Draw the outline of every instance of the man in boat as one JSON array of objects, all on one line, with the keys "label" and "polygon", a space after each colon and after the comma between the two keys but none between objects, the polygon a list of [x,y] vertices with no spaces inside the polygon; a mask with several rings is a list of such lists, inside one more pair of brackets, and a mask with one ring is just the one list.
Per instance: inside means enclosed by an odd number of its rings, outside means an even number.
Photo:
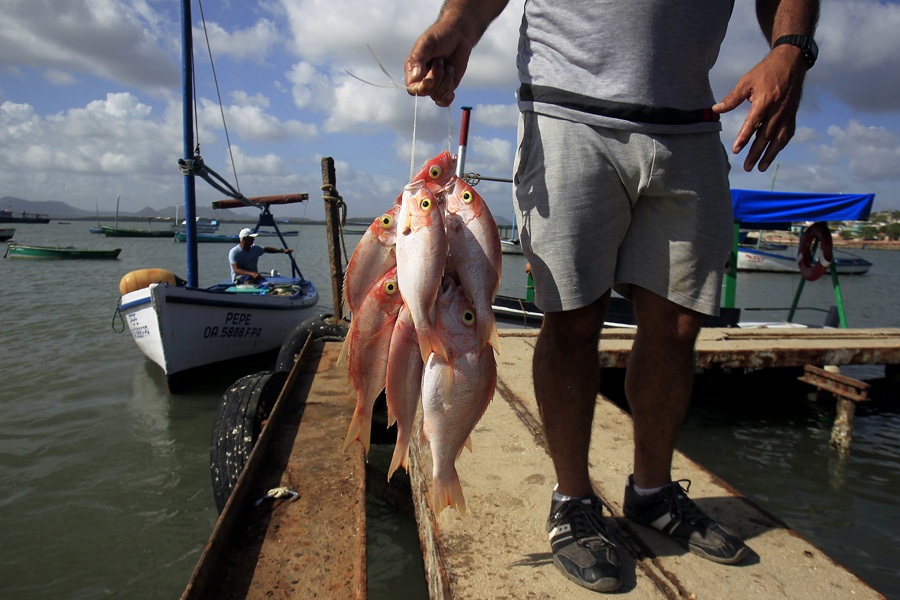
[{"label": "man in boat", "polygon": [[[737,154],[750,145],[743,169],[765,171],[794,134],[804,78],[819,52],[812,38],[818,20],[819,0],[756,0],[757,17],[771,51],[743,77],[723,100],[717,103],[708,80],[732,14],[733,0],[634,0],[529,0],[525,5],[517,56],[520,118],[514,179],[514,196],[522,246],[535,281],[536,304],[546,312],[532,361],[535,393],[557,478],[547,526],[555,565],[571,580],[595,591],[613,591],[622,585],[618,553],[601,519],[602,504],[592,486],[588,465],[592,418],[599,385],[598,342],[612,288],[632,300],[638,327],[624,383],[634,426],[634,470],[625,483],[624,517],[661,531],[709,560],[730,564],[739,562],[749,553],[741,537],[708,517],[687,495],[687,488],[672,480],[671,465],[677,436],[689,405],[694,374],[694,346],[703,314],[718,314],[724,267],[731,243],[732,221],[727,154],[721,143],[719,116],[751,100],[746,118],[731,148]],[[475,45],[509,0],[445,0],[438,20],[419,37],[408,56],[405,71],[408,93],[432,98],[440,106],[450,106]]]},{"label": "man in boat", "polygon": [[250,228],[243,228],[239,234],[239,244],[233,247],[229,252],[229,262],[231,266],[232,277],[235,285],[250,283],[261,283],[266,280],[258,271],[258,259],[265,253],[274,253],[291,254],[293,249],[287,248],[261,247],[254,244],[258,233],[254,233]]}]

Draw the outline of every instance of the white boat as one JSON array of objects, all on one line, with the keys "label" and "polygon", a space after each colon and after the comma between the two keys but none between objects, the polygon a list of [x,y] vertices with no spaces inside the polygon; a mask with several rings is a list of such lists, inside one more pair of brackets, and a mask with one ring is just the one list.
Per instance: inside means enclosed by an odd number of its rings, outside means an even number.
[{"label": "white boat", "polygon": [[13,238],[15,233],[15,228],[0,228],[0,241],[5,241],[9,240]]},{"label": "white boat", "polygon": [[158,283],[121,295],[119,310],[140,350],[152,361],[162,368],[171,387],[186,376],[192,369],[278,349],[295,326],[311,316],[320,296],[312,282],[295,278],[273,277],[266,288],[221,284],[207,288],[193,288],[165,282]]},{"label": "white boat", "polygon": [[524,254],[519,240],[507,239],[500,239],[501,249],[502,254]]},{"label": "white boat", "polygon": [[[197,249],[198,225],[194,184],[198,175],[231,198],[212,203],[214,209],[254,206],[260,209],[257,227],[269,227],[279,231],[269,206],[308,200],[306,193],[252,198],[244,196],[212,170],[194,153],[193,122],[193,91],[190,85],[184,85],[184,150],[183,169],[187,267],[187,280],[182,280],[169,271],[158,269],[142,269],[129,273],[121,280],[118,310],[140,350],[164,371],[170,390],[175,391],[195,369],[278,349],[295,326],[314,315],[319,295],[313,283],[303,278],[293,255],[289,254],[291,277],[280,277],[275,273],[262,285],[236,286],[230,281],[203,288],[198,283]],[[192,73],[190,3],[183,1],[184,82],[193,81]]]},{"label": "white boat", "polygon": [[516,223],[513,223],[512,230],[512,237],[508,238],[500,238],[501,249],[501,253],[506,254],[523,254],[523,252],[518,234]]},{"label": "white boat", "polygon": [[[795,255],[772,252],[745,247],[739,247],[738,251],[737,264],[738,271],[748,271],[799,274],[800,270]],[[851,255],[842,257],[835,256],[831,266],[836,268],[839,275],[856,275],[865,274],[871,267],[873,263],[865,259]]]}]

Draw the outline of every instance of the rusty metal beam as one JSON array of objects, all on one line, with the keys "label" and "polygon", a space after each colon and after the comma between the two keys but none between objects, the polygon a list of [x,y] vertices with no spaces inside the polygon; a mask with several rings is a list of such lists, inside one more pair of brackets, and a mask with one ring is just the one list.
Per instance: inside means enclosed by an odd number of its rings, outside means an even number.
[{"label": "rusty metal beam", "polygon": [[848,376],[826,370],[807,363],[804,367],[804,374],[798,380],[814,386],[821,390],[827,391],[839,397],[858,402],[868,400],[869,384]]}]

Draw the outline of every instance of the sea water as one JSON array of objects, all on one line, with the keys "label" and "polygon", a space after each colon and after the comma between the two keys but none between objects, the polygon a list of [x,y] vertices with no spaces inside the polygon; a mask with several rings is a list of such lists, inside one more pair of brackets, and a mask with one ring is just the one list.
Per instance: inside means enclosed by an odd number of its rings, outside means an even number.
[{"label": "sea water", "polygon": [[[144,358],[116,315],[119,279],[132,269],[162,267],[184,277],[184,245],[169,239],[111,238],[89,233],[90,222],[73,221],[70,225],[16,225],[16,240],[24,244],[123,249],[119,261],[0,261],[0,304],[3,318],[0,360],[0,598],[175,598],[181,594],[217,519],[209,474],[209,445],[213,419],[222,393],[240,374],[221,372],[183,395],[170,396],[159,368]],[[900,596],[898,533],[900,529],[900,409],[890,397],[859,406],[850,454],[840,461],[827,448],[834,406],[811,402],[802,394],[789,399],[772,390],[780,402],[754,402],[726,393],[695,398],[679,447],[888,596]],[[413,528],[383,505],[374,507],[379,517],[370,522],[370,553],[392,557],[389,567],[370,572],[370,598],[425,597],[416,561],[403,558],[419,552]],[[900,252],[858,251],[875,264],[869,274],[841,279],[850,327],[900,326],[900,308],[893,299],[900,286]],[[318,284],[321,312],[333,312],[324,227],[304,224],[299,237],[287,239],[305,276]],[[739,306],[789,307],[798,279],[788,275],[740,274],[737,302]],[[198,246],[201,286],[228,279],[227,243]],[[525,296],[524,257],[505,254],[501,295]],[[800,305],[825,309],[835,302],[829,281],[807,284]],[[263,255],[259,268],[289,272],[289,262],[283,255]],[[799,316],[812,324],[824,323],[824,312],[805,310]],[[785,317],[783,311],[760,311],[744,318],[762,320]],[[277,246],[276,238],[258,238],[257,243]],[[359,236],[345,238],[350,252]],[[224,224],[226,234],[244,226]]]}]

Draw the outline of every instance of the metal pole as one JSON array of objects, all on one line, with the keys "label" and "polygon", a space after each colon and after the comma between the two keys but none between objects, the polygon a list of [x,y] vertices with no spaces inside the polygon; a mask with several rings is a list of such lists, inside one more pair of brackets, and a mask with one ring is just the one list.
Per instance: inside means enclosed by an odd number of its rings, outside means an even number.
[{"label": "metal pole", "polygon": [[[193,53],[191,22],[191,0],[182,0],[182,32],[183,112],[183,153],[186,164],[192,164],[194,149],[193,126]],[[186,229],[185,228],[187,260],[187,286],[192,287],[198,287],[198,260],[197,255],[195,179],[192,171],[184,176],[184,194]]]},{"label": "metal pole", "polygon": [[832,281],[839,318],[839,328],[848,328],[842,295],[838,277],[836,261],[833,261],[830,266]]},{"label": "metal pole", "polygon": [[464,106],[461,108],[462,112],[462,116],[459,140],[459,145],[457,157],[456,177],[463,178],[466,155],[467,142],[470,114],[473,108]]}]

